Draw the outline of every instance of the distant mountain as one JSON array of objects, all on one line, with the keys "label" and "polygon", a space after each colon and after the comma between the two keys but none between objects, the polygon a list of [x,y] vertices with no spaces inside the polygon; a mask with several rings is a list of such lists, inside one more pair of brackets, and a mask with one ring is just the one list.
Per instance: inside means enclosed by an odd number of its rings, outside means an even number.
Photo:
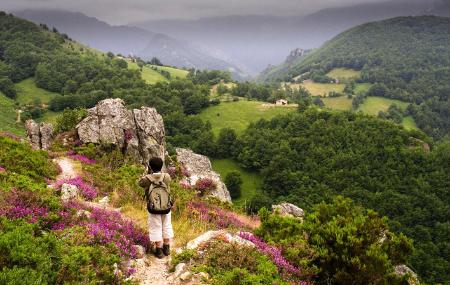
[{"label": "distant mountain", "polygon": [[283,61],[285,56],[291,50],[298,47],[305,49],[318,47],[326,41],[343,31],[356,25],[371,21],[385,19],[397,16],[404,16],[434,13],[432,9],[440,1],[436,0],[427,1],[419,0],[392,0],[387,2],[358,4],[353,6],[325,9],[304,17],[284,17],[251,15],[247,16],[230,16],[203,18],[195,20],[167,20],[149,21],[131,24],[142,28],[158,31],[180,39],[187,39],[215,49],[221,50],[232,58],[246,66],[254,73],[261,72],[268,64],[277,64]]},{"label": "distant mountain", "polygon": [[157,33],[140,28],[128,26],[113,26],[92,17],[89,17],[81,13],[56,10],[25,10],[14,12],[15,15],[27,19],[36,23],[43,23],[51,27],[56,27],[60,32],[68,34],[73,39],[90,46],[106,52],[110,51],[127,55],[131,54],[139,56],[145,59],[149,59],[154,56],[159,58],[164,64],[182,67],[202,69],[212,69],[229,70],[233,73],[235,77],[241,78],[247,75],[236,65],[228,62],[211,54],[204,50],[184,40],[178,40],[163,34]]}]

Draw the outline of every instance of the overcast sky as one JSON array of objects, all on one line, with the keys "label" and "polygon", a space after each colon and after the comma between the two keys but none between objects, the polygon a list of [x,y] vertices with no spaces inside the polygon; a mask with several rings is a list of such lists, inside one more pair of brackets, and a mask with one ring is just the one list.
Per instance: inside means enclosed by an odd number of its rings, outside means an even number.
[{"label": "overcast sky", "polygon": [[125,24],[131,22],[153,19],[189,19],[203,17],[225,15],[246,15],[250,14],[269,15],[304,15],[328,7],[343,6],[358,3],[377,2],[381,2],[386,0],[0,0],[0,9],[10,11],[32,8],[47,9],[58,9],[82,12],[113,24]]}]

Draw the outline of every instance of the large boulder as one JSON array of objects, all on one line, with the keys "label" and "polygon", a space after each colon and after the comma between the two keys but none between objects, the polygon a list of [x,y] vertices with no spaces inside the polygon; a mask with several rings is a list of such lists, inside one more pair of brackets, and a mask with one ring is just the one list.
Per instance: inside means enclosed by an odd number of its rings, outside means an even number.
[{"label": "large boulder", "polygon": [[283,216],[289,216],[299,218],[303,218],[304,216],[304,210],[292,204],[288,203],[282,203],[277,205],[272,205],[272,207],[273,211]]},{"label": "large boulder", "polygon": [[230,194],[225,184],[221,180],[220,175],[212,170],[212,166],[210,161],[208,157],[195,153],[189,149],[177,148],[176,151],[178,161],[186,168],[190,175],[188,181],[191,185],[195,185],[198,179],[208,178],[215,182],[216,188],[211,193],[212,196],[215,197],[224,202],[232,202]]},{"label": "large boulder", "polygon": [[25,126],[27,131],[27,135],[33,149],[47,149],[50,147],[53,137],[54,132],[53,125],[49,123],[38,123],[31,119],[26,121]]},{"label": "large boulder", "polygon": [[160,114],[154,108],[144,107],[140,109],[128,110],[125,106],[123,99],[106,99],[101,101],[94,107],[88,110],[88,116],[81,121],[76,127],[79,138],[82,143],[102,143],[115,145],[121,149],[126,154],[145,164],[148,162],[149,158],[155,156],[164,157],[165,151],[165,133],[163,120]]}]

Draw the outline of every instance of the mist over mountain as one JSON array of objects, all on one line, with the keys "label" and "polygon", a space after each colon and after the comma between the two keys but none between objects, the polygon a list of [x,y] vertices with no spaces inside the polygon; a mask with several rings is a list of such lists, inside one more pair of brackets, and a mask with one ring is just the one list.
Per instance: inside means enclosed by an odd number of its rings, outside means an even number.
[{"label": "mist over mountain", "polygon": [[73,12],[57,10],[21,10],[13,13],[18,16],[27,19],[36,23],[43,23],[51,27],[57,28],[60,32],[68,34],[72,38],[91,47],[107,52],[120,53],[124,55],[135,55],[145,59],[149,59],[153,57],[159,58],[164,64],[174,66],[201,69],[212,69],[229,70],[237,78],[241,78],[247,76],[237,66],[214,56],[208,51],[186,41],[176,39],[160,33],[156,33],[142,28],[127,26],[112,26],[93,17],[90,17],[78,12]]},{"label": "mist over mountain", "polygon": [[296,47],[305,48],[314,48],[319,46],[341,32],[356,25],[371,21],[385,19],[397,16],[403,16],[440,13],[443,9],[435,9],[439,5],[443,5],[441,1],[412,1],[397,0],[388,2],[359,4],[347,7],[331,8],[321,10],[308,16],[300,17],[258,16],[254,15],[244,16],[230,16],[202,18],[195,20],[164,20],[140,22],[131,24],[139,27],[161,32],[182,39],[187,39],[221,50],[232,58],[248,67],[254,73],[260,72],[269,64],[274,64],[282,62],[287,54]]}]

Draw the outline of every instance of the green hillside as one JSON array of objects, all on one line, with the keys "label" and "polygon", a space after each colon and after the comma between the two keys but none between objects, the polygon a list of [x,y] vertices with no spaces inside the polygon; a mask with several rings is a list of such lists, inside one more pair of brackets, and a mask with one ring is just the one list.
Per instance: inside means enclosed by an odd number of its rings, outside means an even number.
[{"label": "green hillside", "polygon": [[14,101],[8,98],[0,92],[0,131],[10,132],[17,135],[23,136],[26,133],[22,124],[16,122],[17,114],[16,110],[14,106]]},{"label": "green hillside", "polygon": [[300,75],[305,79],[327,75],[332,77],[341,76],[350,76],[343,71],[352,69],[357,71],[361,74],[357,82],[377,84],[368,89],[369,95],[387,97],[417,104],[409,110],[409,115],[413,116],[418,126],[428,134],[438,139],[448,136],[450,132],[449,117],[450,71],[450,18],[427,16],[420,17],[402,17],[364,24],[351,29],[342,33],[326,43],[320,48],[301,58],[289,65],[285,64],[264,73],[258,79],[265,81],[289,81]]},{"label": "green hillside", "polygon": [[169,72],[170,73],[172,78],[179,78],[183,79],[186,78],[189,72],[189,71],[172,67],[166,66],[162,66],[150,65],[151,67]]}]

